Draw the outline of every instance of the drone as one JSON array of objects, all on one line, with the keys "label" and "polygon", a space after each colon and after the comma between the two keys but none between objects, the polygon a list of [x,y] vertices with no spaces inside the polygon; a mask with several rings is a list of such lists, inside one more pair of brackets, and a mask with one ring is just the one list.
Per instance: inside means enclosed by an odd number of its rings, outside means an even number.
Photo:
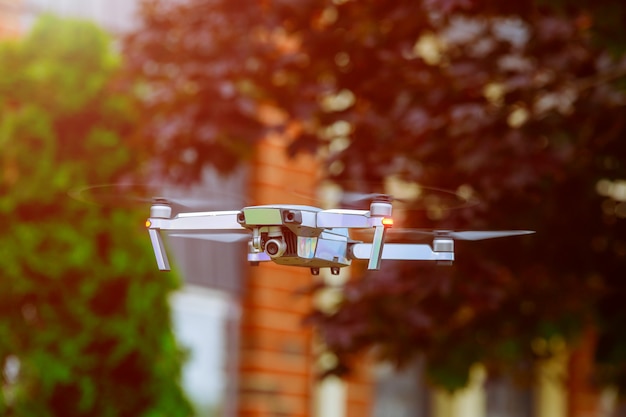
[{"label": "drone", "polygon": [[[370,202],[369,210],[337,209],[323,209],[311,206],[278,204],[245,207],[239,210],[219,211],[182,212],[174,215],[171,202],[165,199],[157,199],[153,201],[146,224],[154,251],[158,268],[163,271],[170,271],[170,266],[162,235],[227,242],[248,241],[247,261],[254,267],[265,261],[283,265],[310,268],[312,275],[319,275],[321,268],[329,268],[332,275],[338,275],[341,268],[348,267],[355,260],[366,260],[368,270],[379,270],[383,260],[430,261],[449,266],[454,260],[454,240],[478,240],[530,234],[535,231],[524,230],[468,231],[435,230],[424,232],[432,236],[432,244],[408,243],[385,243],[387,232],[393,225],[392,199],[382,194]],[[374,231],[371,243],[352,239],[349,232],[355,229]]]}]

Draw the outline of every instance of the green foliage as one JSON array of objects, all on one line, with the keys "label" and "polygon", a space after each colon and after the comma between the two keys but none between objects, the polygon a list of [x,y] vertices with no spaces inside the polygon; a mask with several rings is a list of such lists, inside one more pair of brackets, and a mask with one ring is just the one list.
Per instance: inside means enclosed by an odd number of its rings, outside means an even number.
[{"label": "green foliage", "polygon": [[[352,353],[374,347],[385,358],[402,365],[419,353],[426,355],[430,375],[440,384],[457,388],[473,362],[481,361],[496,369],[519,369],[550,352],[534,348],[536,340],[564,337],[573,342],[583,327],[599,329],[598,361],[606,381],[626,385],[625,326],[622,304],[626,263],[626,197],[617,193],[626,178],[626,116],[624,36],[606,36],[624,30],[612,17],[624,15],[624,7],[615,2],[554,1],[478,2],[459,0],[340,1],[322,0],[252,2],[243,10],[227,0],[174,2],[148,1],[143,11],[144,25],[126,42],[126,52],[132,72],[141,76],[153,94],[146,98],[147,109],[157,115],[144,125],[163,134],[147,143],[166,168],[184,178],[194,178],[204,163],[228,167],[237,154],[229,151],[248,147],[269,128],[281,129],[292,140],[291,153],[323,151],[329,178],[346,186],[357,184],[364,188],[390,175],[428,186],[461,190],[480,197],[482,204],[449,212],[412,211],[407,227],[537,229],[536,236],[458,246],[458,262],[448,270],[399,265],[347,285],[341,309],[331,314],[319,312],[313,316],[328,346],[340,359],[336,372],[344,370]],[[264,105],[280,115],[272,124],[258,116]],[[182,126],[175,134],[154,128],[164,124]]]},{"label": "green foliage", "polygon": [[120,70],[120,57],[112,51],[110,38],[93,24],[44,16],[24,39],[0,42],[0,220],[3,225],[0,237],[2,272],[0,276],[0,366],[19,363],[18,374],[3,373],[0,411],[18,416],[187,416],[191,410],[178,384],[181,357],[171,332],[167,294],[177,285],[170,275],[157,275],[140,213],[93,206],[69,199],[68,190],[88,184],[113,182],[134,169],[139,161],[126,144],[137,115],[132,99],[111,87]]}]

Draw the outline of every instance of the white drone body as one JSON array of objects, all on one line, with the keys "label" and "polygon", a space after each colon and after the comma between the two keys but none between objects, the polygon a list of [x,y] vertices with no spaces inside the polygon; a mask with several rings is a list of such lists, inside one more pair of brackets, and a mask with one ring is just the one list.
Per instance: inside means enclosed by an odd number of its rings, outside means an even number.
[{"label": "white drone body", "polygon": [[[464,232],[434,231],[432,244],[397,243],[385,243],[386,230],[393,225],[391,202],[384,199],[371,202],[369,210],[324,209],[299,205],[274,205],[252,206],[233,211],[215,211],[180,213],[172,217],[172,209],[167,201],[157,201],[152,205],[149,218],[146,222],[159,269],[165,271],[171,270],[161,233],[171,236],[230,242],[248,240],[248,260],[252,265],[272,261],[278,264],[310,268],[314,275],[319,274],[320,268],[330,268],[331,274],[338,274],[341,268],[349,266],[353,260],[368,260],[368,269],[379,270],[382,260],[434,261],[440,264],[451,264],[454,260],[454,239],[477,240],[534,233],[522,230],[504,231],[468,231]],[[348,232],[352,229],[369,229],[374,231],[371,243],[352,240]]]}]

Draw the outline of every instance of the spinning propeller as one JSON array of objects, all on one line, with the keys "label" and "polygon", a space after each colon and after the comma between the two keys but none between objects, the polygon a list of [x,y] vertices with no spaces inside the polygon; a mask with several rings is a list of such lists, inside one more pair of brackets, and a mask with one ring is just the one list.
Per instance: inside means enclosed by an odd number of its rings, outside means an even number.
[{"label": "spinning propeller", "polygon": [[159,203],[168,204],[177,212],[182,211],[217,210],[246,205],[241,197],[221,191],[211,190],[206,190],[196,187],[158,185],[142,183],[130,183],[122,182],[116,183],[93,185],[77,188],[70,191],[69,195],[76,200],[93,205],[118,208],[123,207],[145,207],[146,205]]},{"label": "spinning propeller", "polygon": [[464,231],[442,230],[427,230],[406,228],[408,229],[393,229],[388,232],[391,237],[395,237],[410,240],[420,238],[418,237],[431,236],[437,238],[450,238],[456,240],[471,241],[475,241],[514,236],[520,236],[534,233],[534,231],[522,230],[492,230],[486,231],[472,230]]},{"label": "spinning propeller", "polygon": [[[231,208],[245,205],[243,199],[238,196],[221,191],[211,190],[204,190],[200,187],[168,186],[140,183],[120,182],[87,186],[74,189],[68,193],[72,198],[85,203],[104,207],[121,208],[126,208],[130,207],[143,208],[147,206],[157,207],[169,217],[178,214],[233,209]],[[251,235],[249,230],[235,232],[229,231],[214,231],[174,233],[169,233],[170,237],[184,237],[226,243],[238,242],[249,240]],[[210,199],[207,195],[211,195]]]}]

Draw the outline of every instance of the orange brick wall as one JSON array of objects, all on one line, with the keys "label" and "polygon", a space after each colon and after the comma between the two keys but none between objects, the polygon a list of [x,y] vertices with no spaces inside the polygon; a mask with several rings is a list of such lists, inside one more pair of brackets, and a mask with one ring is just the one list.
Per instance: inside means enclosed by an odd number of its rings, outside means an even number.
[{"label": "orange brick wall", "polygon": [[[257,267],[251,267],[243,300],[243,310],[240,361],[239,417],[285,416],[296,417],[312,417],[314,408],[316,377],[313,330],[301,322],[311,310],[313,302],[311,296],[295,294],[301,289],[313,283],[313,278],[308,268],[301,268],[282,266],[267,262]],[[286,155],[286,141],[278,137],[270,137],[259,145],[252,170],[250,189],[253,204],[295,204],[316,205],[316,193],[319,180],[319,166],[313,156],[300,156],[290,160]],[[364,365],[346,380],[346,417],[366,417],[371,414],[372,396],[372,383],[368,365],[364,359]]]},{"label": "orange brick wall", "polygon": [[[259,267],[251,267],[243,299],[243,311],[240,362],[239,417],[279,416],[310,417],[313,399],[314,361],[311,329],[303,325],[302,320],[311,308],[311,297],[295,294],[300,289],[311,284],[312,278],[309,269],[282,266],[264,262]],[[317,182],[317,165],[312,157],[302,156],[290,161],[286,156],[285,149],[286,143],[278,137],[270,137],[259,145],[250,184],[251,196],[254,204],[275,204],[286,203],[311,205],[314,200]],[[294,193],[294,184],[299,192]]]},{"label": "orange brick wall", "polygon": [[[372,361],[368,354],[365,353],[358,356],[352,364],[352,371],[345,380],[347,387],[347,394],[346,417],[370,417],[373,406],[374,396],[374,383],[372,371]],[[351,279],[359,279],[367,269],[365,263],[355,263],[351,268],[350,273]]]},{"label": "orange brick wall", "polygon": [[374,387],[370,370],[370,363],[364,354],[362,361],[346,379],[347,389],[347,396],[346,417],[367,417],[371,415],[374,393],[373,389]]}]

